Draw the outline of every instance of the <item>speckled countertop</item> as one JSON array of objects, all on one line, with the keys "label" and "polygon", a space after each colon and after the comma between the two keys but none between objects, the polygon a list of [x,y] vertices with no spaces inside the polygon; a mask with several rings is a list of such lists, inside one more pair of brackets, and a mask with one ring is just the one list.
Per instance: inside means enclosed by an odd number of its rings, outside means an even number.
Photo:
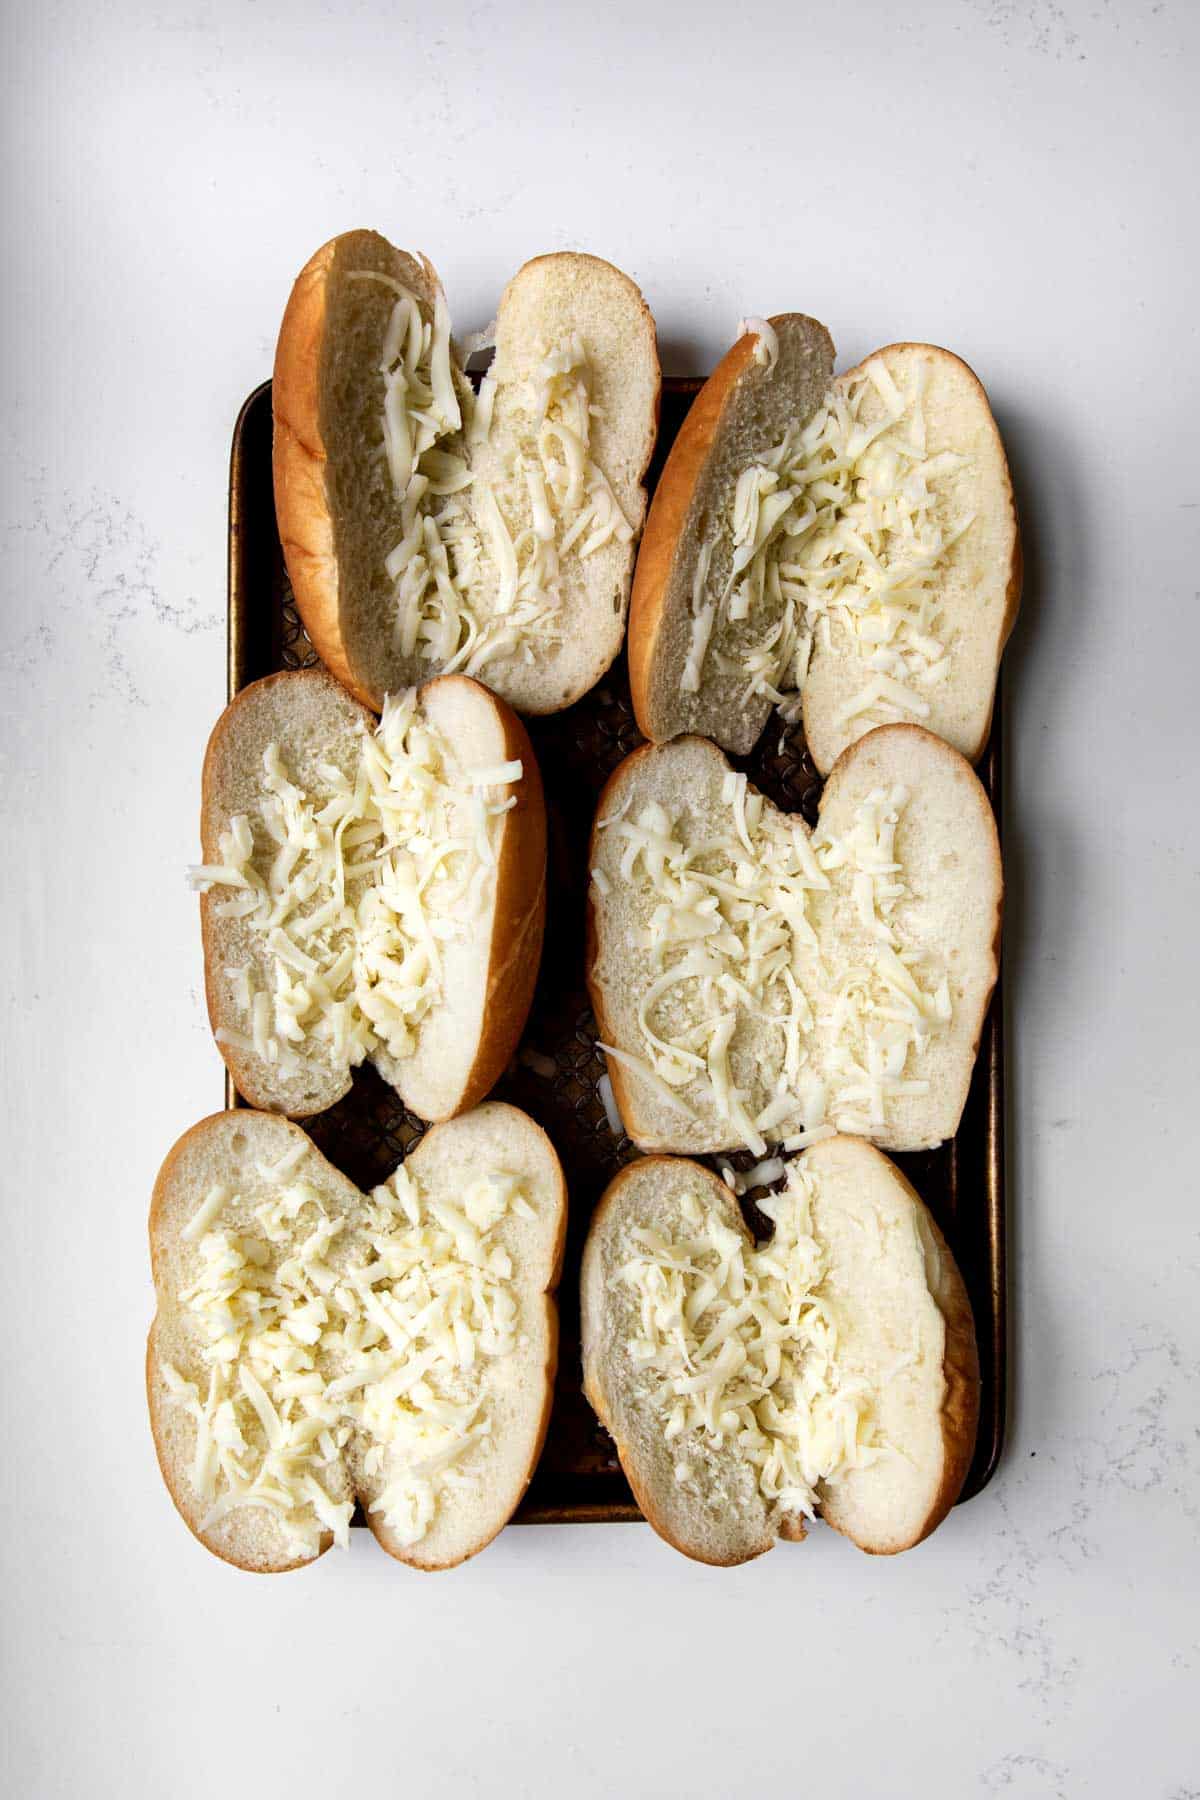
[{"label": "speckled countertop", "polygon": [[[3,1764],[14,1795],[564,1794],[1077,1795],[1182,1800],[1199,1795],[1200,1212],[1196,1209],[1197,609],[1196,12],[1181,4],[968,0],[739,14],[725,5],[536,7],[261,4],[147,5],[28,7],[8,28],[3,599],[0,646],[6,1240]],[[830,323],[844,365],[889,338],[929,337],[963,353],[986,381],[1012,454],[1027,535],[1028,589],[1007,680],[1013,1397],[1008,1453],[992,1485],[914,1554],[880,1563],[824,1531],[733,1574],[688,1566],[642,1527],[516,1528],[456,1575],[420,1579],[367,1544],[287,1581],[253,1582],[192,1546],[158,1483],[139,1386],[150,1307],[144,1212],[156,1165],[181,1129],[221,1101],[221,1073],[204,1018],[195,912],[182,872],[194,855],[200,752],[223,695],[225,467],[236,408],[265,374],[289,280],[318,242],[360,223],[434,256],[464,328],[485,322],[504,278],[530,253],[576,244],[610,256],[640,281],[657,315],[668,370],[710,366],[742,315],[802,306]]]}]

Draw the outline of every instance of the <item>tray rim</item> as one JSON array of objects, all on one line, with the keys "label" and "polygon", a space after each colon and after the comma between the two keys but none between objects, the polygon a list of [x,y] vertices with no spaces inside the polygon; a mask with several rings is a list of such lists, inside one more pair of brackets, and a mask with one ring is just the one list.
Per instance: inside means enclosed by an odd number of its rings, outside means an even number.
[{"label": "tray rim", "polygon": [[[1009,1314],[1007,1272],[1006,1117],[1007,1066],[1004,1026],[1004,953],[981,1032],[975,1075],[981,1063],[987,1071],[985,1183],[988,1219],[986,1273],[990,1292],[991,1438],[981,1462],[977,1437],[971,1473],[955,1504],[960,1507],[976,1497],[991,1481],[1003,1456],[1007,1434],[1009,1399]],[[246,609],[241,557],[248,522],[243,515],[242,477],[247,423],[270,395],[270,377],[253,388],[240,406],[233,429],[229,468],[227,574],[226,704],[248,683]],[[510,1522],[526,1524],[644,1522],[644,1514],[631,1499],[543,1499],[527,1491]],[[976,768],[987,790],[1003,848],[1003,669],[997,675],[990,737]],[[704,375],[662,376],[662,394],[694,397],[707,379]],[[227,1070],[224,1079],[226,1109],[244,1105]]]}]

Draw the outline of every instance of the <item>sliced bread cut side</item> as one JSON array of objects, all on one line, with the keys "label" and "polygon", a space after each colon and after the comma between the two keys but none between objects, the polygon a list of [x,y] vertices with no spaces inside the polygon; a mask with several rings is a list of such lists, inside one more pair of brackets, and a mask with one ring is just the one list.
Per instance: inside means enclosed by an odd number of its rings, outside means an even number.
[{"label": "sliced bread cut side", "polygon": [[485,1396],[490,1438],[477,1454],[479,1477],[439,1511],[418,1543],[407,1546],[374,1506],[390,1472],[386,1463],[374,1475],[364,1471],[359,1439],[354,1460],[358,1489],[370,1527],[386,1551],[416,1567],[432,1570],[452,1567],[484,1548],[514,1513],[536,1468],[549,1423],[558,1353],[558,1313],[554,1294],[560,1279],[567,1218],[567,1196],[562,1170],[546,1134],[526,1114],[506,1104],[490,1102],[428,1132],[404,1165],[431,1207],[459,1207],[475,1170],[501,1170],[521,1179],[531,1216],[509,1208],[491,1235],[515,1271],[517,1313],[509,1353],[486,1364]]},{"label": "sliced bread cut side", "polygon": [[833,348],[824,329],[802,315],[783,315],[745,331],[702,390],[667,463],[647,521],[630,616],[630,670],[639,727],[655,742],[696,730],[737,755],[751,750],[776,703],[792,716],[799,700],[813,762],[826,774],[842,750],[875,725],[901,720],[921,723],[975,762],[987,741],[1000,656],[1016,615],[1021,585],[1020,539],[1004,450],[982,386],[962,359],[936,346],[898,342],[832,379]]},{"label": "sliced bread cut side", "polygon": [[592,839],[587,962],[589,989],[622,1119],[642,1149],[705,1153],[781,1142],[800,1149],[807,1133],[853,1130],[892,1150],[927,1148],[954,1134],[966,1097],[987,1004],[996,979],[1003,879],[995,821],[982,785],[961,755],[919,727],[881,727],[844,752],[825,787],[816,831],[755,793],[714,745],[693,736],[635,750],[615,771],[601,797]]},{"label": "sliced bread cut side", "polygon": [[803,314],[787,314],[769,320],[777,356],[773,363],[758,351],[763,338],[749,330],[737,339],[694,400],[669,454],[646,520],[631,600],[628,653],[632,700],[639,728],[653,743],[692,733],[711,739],[734,755],[748,754],[760,736],[775,703],[769,697],[749,693],[740,662],[755,641],[776,624],[782,607],[767,595],[752,617],[740,622],[723,616],[722,601],[732,579],[735,548],[729,527],[741,472],[767,457],[795,421],[806,422],[820,405],[833,375],[834,345],[825,326]]},{"label": "sliced bread cut side", "polygon": [[641,1512],[664,1539],[699,1561],[723,1567],[746,1561],[773,1547],[777,1529],[773,1513],[760,1494],[754,1471],[729,1442],[712,1445],[699,1436],[687,1446],[688,1481],[675,1478],[683,1453],[668,1439],[656,1397],[656,1381],[629,1356],[641,1326],[640,1299],[619,1273],[636,1250],[631,1231],[649,1228],[671,1244],[693,1231],[682,1206],[693,1197],[749,1250],[753,1243],[731,1190],[704,1166],[675,1158],[647,1155],[620,1172],[607,1189],[590,1224],[581,1269],[581,1320],[584,1393],[612,1438]]},{"label": "sliced bread cut side", "polygon": [[307,631],[329,669],[358,697],[378,711],[385,695],[444,671],[474,674],[524,713],[554,713],[588,690],[613,660],[623,638],[634,552],[645,509],[643,478],[654,445],[660,381],[653,319],[633,281],[601,259],[571,252],[539,257],[524,266],[503,291],[495,327],[495,358],[476,403],[450,334],[445,299],[432,264],[395,249],[376,233],[359,231],[336,238],[313,257],[295,284],[281,327],[273,386],[276,509],[290,577]]},{"label": "sliced bread cut side", "polygon": [[763,1205],[775,1226],[773,1238],[756,1249],[730,1189],[700,1164],[653,1155],[631,1164],[612,1182],[593,1219],[584,1253],[581,1291],[585,1392],[607,1428],[644,1514],[662,1537],[696,1560],[722,1565],[742,1563],[772,1547],[776,1537],[803,1538],[805,1520],[820,1515],[869,1553],[888,1554],[916,1545],[940,1523],[960,1493],[974,1447],[979,1401],[978,1360],[969,1301],[953,1259],[925,1206],[893,1164],[864,1141],[838,1137],[812,1147],[790,1165],[782,1193]]},{"label": "sliced bread cut side", "polygon": [[538,766],[522,724],[504,703],[469,677],[443,677],[398,700],[380,724],[321,669],[271,676],[241,692],[221,716],[210,741],[203,774],[201,904],[209,1019],[239,1091],[252,1105],[298,1117],[324,1110],[349,1089],[354,1066],[369,1058],[419,1117],[438,1120],[468,1109],[487,1093],[515,1051],[536,982],[545,906],[545,817]]},{"label": "sliced bread cut side", "polygon": [[516,1509],[541,1451],[558,1355],[555,1301],[565,1227],[565,1191],[558,1161],[541,1128],[513,1107],[491,1103],[429,1132],[389,1184],[367,1198],[325,1161],[300,1128],[276,1116],[239,1110],[208,1118],[183,1136],[162,1165],[150,1210],[150,1245],[158,1308],[147,1349],[147,1391],[157,1455],[170,1495],[192,1532],[214,1553],[241,1568],[270,1573],[299,1567],[346,1537],[356,1499],[388,1554],[422,1569],[448,1568],[483,1549]]},{"label": "sliced bread cut side", "polygon": [[[896,668],[901,694],[891,687],[863,707],[872,679],[870,644],[854,631],[850,613],[835,607],[828,614],[828,636],[818,629],[801,695],[805,737],[818,770],[828,772],[844,749],[877,724],[903,718],[923,725],[975,763],[983,753],[990,731],[999,663],[1019,609],[1023,568],[1020,536],[1005,450],[983,386],[969,365],[947,350],[926,344],[902,343],[887,346],[836,380],[841,393],[861,387],[860,421],[868,432],[887,417],[885,402],[868,375],[872,365],[882,364],[899,395],[922,394],[922,462],[949,459],[953,465],[929,480],[930,511],[945,545],[929,576],[931,642],[914,651],[902,640],[905,669]],[[901,429],[909,430],[911,408],[901,415]]]}]

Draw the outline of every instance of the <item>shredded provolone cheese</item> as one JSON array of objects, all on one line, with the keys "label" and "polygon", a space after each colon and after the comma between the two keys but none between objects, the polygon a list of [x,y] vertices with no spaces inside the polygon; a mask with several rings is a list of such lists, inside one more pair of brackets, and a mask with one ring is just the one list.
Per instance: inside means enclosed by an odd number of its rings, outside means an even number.
[{"label": "shredded provolone cheese", "polygon": [[[511,1258],[499,1230],[506,1218],[536,1216],[518,1177],[500,1171],[466,1181],[454,1202],[433,1197],[404,1169],[375,1191],[359,1219],[327,1211],[317,1190],[304,1180],[276,1183],[252,1213],[253,1227],[236,1231],[218,1227],[211,1193],[194,1220],[206,1224],[194,1253],[194,1275],[178,1296],[196,1352],[189,1380],[168,1362],[161,1369],[168,1395],[195,1423],[192,1485],[208,1507],[201,1530],[241,1507],[266,1510],[300,1556],[316,1555],[325,1533],[347,1548],[353,1503],[343,1497],[348,1458],[360,1484],[375,1495],[370,1507],[404,1546],[421,1541],[446,1497],[478,1487],[495,1420],[486,1389],[488,1366],[511,1353],[519,1340],[520,1312]],[[245,1206],[222,1190],[222,1207]]]},{"label": "shredded provolone cheese", "polygon": [[476,402],[452,369],[449,313],[439,291],[431,318],[418,298],[388,276],[361,270],[353,278],[380,281],[396,292],[381,351],[383,449],[401,530],[384,563],[395,614],[394,645],[403,654],[435,662],[443,670],[476,674],[498,656],[521,654],[527,658],[559,636],[563,599],[561,558],[572,551],[583,560],[614,539],[628,544],[633,534],[606,476],[591,456],[592,372],[578,333],[549,346],[505,422],[515,446],[506,458],[487,454],[498,393],[494,372],[485,376]]},{"label": "shredded provolone cheese", "polygon": [[606,1071],[600,1078],[597,1084],[597,1091],[602,1103],[610,1130],[618,1137],[624,1135],[624,1127],[614,1093],[611,1078]]},{"label": "shredded provolone cheese", "polygon": [[739,321],[737,336],[752,334],[757,338],[753,354],[755,361],[769,373],[775,367],[779,357],[779,344],[777,332],[766,318],[748,317]]},{"label": "shredded provolone cheese", "polygon": [[[763,696],[782,706],[805,685],[815,635],[848,648],[863,664],[864,684],[844,703],[839,722],[867,714],[873,722],[930,716],[930,692],[950,675],[951,654],[933,581],[954,544],[970,529],[974,517],[957,505],[948,482],[969,460],[955,451],[928,452],[925,410],[926,364],[917,360],[907,392],[899,391],[882,357],[876,357],[852,381],[836,384],[806,427],[791,426],[779,443],[740,473],[727,523],[730,557],[723,590],[705,594],[702,605],[713,609],[702,638],[695,624],[681,686],[695,692],[706,656],[745,682],[745,697]],[[747,632],[730,634],[729,627],[748,620]],[[764,627],[757,637],[747,633],[759,618]],[[764,321],[749,320],[743,326],[758,331]],[[702,606],[693,600],[693,620],[702,616]]]},{"label": "shredded provolone cheese", "polygon": [[705,600],[704,595],[712,546],[710,542],[701,548],[693,581],[691,605],[691,632],[688,651],[680,681],[681,691],[698,692],[700,685],[703,666],[716,616],[716,599]]},{"label": "shredded provolone cheese", "polygon": [[866,1381],[848,1377],[838,1364],[838,1330],[833,1312],[822,1292],[826,1261],[812,1225],[813,1177],[792,1164],[784,1191],[759,1203],[775,1229],[770,1241],[757,1249],[697,1196],[684,1195],[680,1236],[670,1241],[649,1227],[630,1227],[626,1257],[611,1279],[633,1297],[637,1317],[625,1350],[637,1378],[645,1385],[676,1459],[675,1480],[690,1483],[708,1454],[734,1445],[752,1467],[763,1498],[782,1513],[814,1517],[819,1483],[834,1481],[848,1469],[867,1467],[884,1452],[875,1435],[874,1395]]},{"label": "shredded provolone cheese", "polygon": [[[702,837],[656,800],[600,823],[620,848],[608,866],[641,896],[650,971],[636,1006],[638,1046],[607,1050],[654,1093],[695,1116],[697,1103],[706,1101],[738,1141],[762,1158],[770,1141],[800,1149],[838,1130],[871,1134],[887,1123],[892,1102],[929,1091],[919,1063],[929,1040],[951,1020],[950,981],[919,958],[907,939],[903,903],[910,895],[897,849],[897,830],[909,797],[904,787],[873,791],[856,810],[848,832],[836,837],[823,827],[812,839],[802,822],[767,809],[739,773],[726,774],[715,827]],[[843,895],[852,906],[850,927],[835,904]],[[598,904],[604,905],[609,890],[597,882]]]},{"label": "shredded provolone cheese", "polygon": [[497,831],[523,773],[518,760],[479,770],[464,769],[445,740],[421,718],[414,689],[387,702],[377,731],[361,735],[353,769],[323,763],[305,786],[294,780],[273,742],[265,752],[256,811],[233,817],[219,839],[221,861],[191,871],[199,888],[229,890],[213,910],[239,919],[254,941],[253,963],[227,973],[241,1028],[221,1028],[220,1041],[261,1058],[286,1075],[297,1072],[304,1056],[347,1069],[378,1052],[401,1059],[414,1051],[422,1022],[442,992],[443,958],[450,943],[468,938],[494,893]]},{"label": "shredded provolone cheese", "polygon": [[833,1082],[832,1109],[838,1130],[871,1134],[887,1123],[889,1100],[928,1093],[929,1081],[911,1072],[931,1035],[950,1023],[952,1007],[948,975],[932,978],[921,973],[903,935],[899,906],[910,895],[896,848],[896,832],[910,795],[901,784],[889,790],[874,789],[856,810],[850,830],[836,838],[820,827],[812,842],[821,868],[850,892],[864,945],[860,957],[842,976],[836,994],[823,996],[823,1024],[831,1042],[826,1062]]}]

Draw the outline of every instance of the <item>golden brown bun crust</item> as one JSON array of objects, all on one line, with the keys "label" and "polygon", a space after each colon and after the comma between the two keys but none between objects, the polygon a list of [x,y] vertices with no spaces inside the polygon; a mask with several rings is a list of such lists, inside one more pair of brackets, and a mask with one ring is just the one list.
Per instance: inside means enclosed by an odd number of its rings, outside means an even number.
[{"label": "golden brown bun crust", "polygon": [[[497,878],[483,1027],[475,1059],[458,1100],[446,1118],[470,1109],[486,1097],[513,1056],[523,1032],[539,970],[545,913],[546,819],[540,771],[526,730],[509,705],[470,677],[451,675],[434,678],[421,693],[465,688],[493,709],[504,735],[504,760],[520,759],[523,771],[515,806],[503,815],[497,857]],[[306,685],[334,689],[351,707],[355,705],[325,668],[280,672],[248,685],[225,707],[210,736],[202,771],[201,828],[202,862],[219,861],[219,838],[226,820],[218,799],[216,771],[228,734],[237,728],[240,710],[266,688],[287,683],[298,693]],[[280,1112],[275,1093],[262,1079],[259,1060],[215,1039],[221,1024],[215,973],[220,958],[219,923],[212,911],[213,894],[200,895],[207,1012],[217,1046],[241,1096],[257,1110]],[[335,1103],[351,1088],[352,1076],[348,1070],[343,1086],[319,1107],[288,1113],[293,1118],[309,1117]],[[378,720],[361,701],[358,706],[365,729],[373,730]]]},{"label": "golden brown bun crust", "polygon": [[272,382],[274,491],[277,525],[298,612],[312,643],[331,673],[363,704],[377,711],[374,696],[356,683],[341,635],[338,594],[338,567],[325,482],[326,449],[320,431],[320,381],[321,349],[325,326],[327,284],[340,239],[332,239],[312,256],[294,283],[284,314],[277,345]]},{"label": "golden brown bun crust", "polygon": [[[604,1386],[596,1360],[590,1355],[585,1341],[583,1367],[583,1392],[612,1439],[622,1468],[640,1511],[662,1540],[691,1559],[716,1567],[735,1567],[772,1549],[774,1538],[769,1536],[749,1554],[724,1556],[702,1553],[694,1544],[686,1545],[673,1535],[657,1505],[652,1485],[642,1480],[638,1460],[621,1434],[608,1408]],[[644,1156],[617,1173],[598,1202],[589,1227],[588,1247],[585,1257],[598,1255],[600,1228],[607,1210],[619,1201],[625,1183],[655,1164],[674,1166],[680,1159],[667,1156]],[[695,1164],[696,1176],[711,1185],[723,1208],[728,1203],[729,1189],[721,1179],[701,1164]],[[754,1242],[739,1213],[739,1222],[748,1245]],[[798,1537],[804,1535],[802,1523]]]},{"label": "golden brown bun crust", "polygon": [[634,716],[643,735],[653,739],[650,711],[651,677],[658,636],[664,617],[672,563],[687,519],[695,488],[721,427],[723,414],[738,379],[754,355],[758,339],[748,334],[737,339],[705,383],[691,405],[663,467],[646,520],[636,564],[630,606],[627,640],[628,667]]},{"label": "golden brown bun crust", "polygon": [[[144,1369],[149,1416],[156,1458],[165,1485],[178,1513],[196,1540],[220,1559],[252,1574],[284,1573],[307,1566],[333,1547],[332,1533],[323,1534],[318,1555],[265,1566],[246,1561],[211,1541],[200,1529],[195,1510],[174,1482],[175,1467],[164,1450],[162,1385],[153,1378],[157,1368],[156,1315],[148,1335]],[[556,1179],[558,1224],[551,1271],[544,1293],[547,1328],[547,1354],[544,1369],[544,1397],[525,1475],[513,1505],[514,1512],[528,1487],[543,1449],[553,1401],[558,1358],[559,1324],[555,1293],[560,1281],[565,1244],[568,1202],[563,1170],[548,1135],[526,1115],[520,1115],[545,1144]],[[151,1270],[157,1292],[162,1277],[161,1218],[177,1165],[192,1140],[227,1122],[229,1113],[216,1113],[200,1121],[185,1132],[168,1153],[154,1184],[148,1221]],[[388,1556],[417,1569],[432,1571],[456,1567],[485,1548],[509,1520],[504,1518],[459,1556],[448,1560],[421,1559],[418,1547],[404,1549],[389,1541],[386,1529],[364,1508],[365,1522]],[[432,1127],[421,1143],[427,1143],[447,1127],[443,1124]],[[491,1103],[508,1112],[519,1111],[502,1103]],[[256,1115],[246,1110],[240,1117],[248,1121]],[[320,1155],[309,1139],[312,1155]]]}]

